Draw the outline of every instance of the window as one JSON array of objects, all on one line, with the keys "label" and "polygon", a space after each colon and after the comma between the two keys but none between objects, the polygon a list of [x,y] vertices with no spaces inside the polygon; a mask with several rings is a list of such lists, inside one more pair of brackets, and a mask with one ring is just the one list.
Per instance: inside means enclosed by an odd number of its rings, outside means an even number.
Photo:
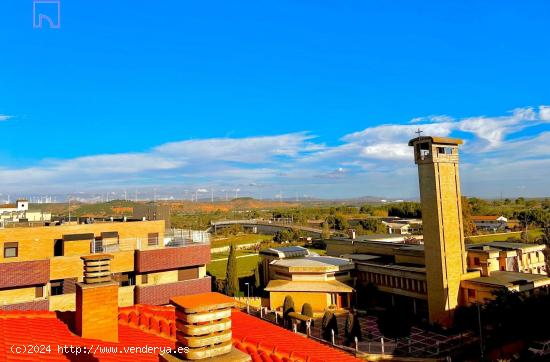
[{"label": "window", "polygon": [[101,238],[97,238],[92,241],[92,249],[93,249],[95,253],[101,253],[104,251],[103,248],[103,241]]},{"label": "window", "polygon": [[54,256],[63,256],[64,254],[64,243],[63,239],[58,239],[54,241]]},{"label": "window", "polygon": [[118,282],[120,287],[124,287],[128,286],[135,285],[135,278],[133,273],[129,272],[124,272],[126,273],[114,273],[113,276],[113,281]]},{"label": "window", "polygon": [[438,154],[451,155],[452,155],[453,151],[452,147],[438,147]]},{"label": "window", "polygon": [[182,281],[187,280],[194,279],[198,278],[198,268],[196,267],[193,267],[189,268],[183,268],[178,270],[178,281]]},{"label": "window", "polygon": [[476,293],[474,289],[468,289],[468,298],[471,299],[475,299],[476,297]]},{"label": "window", "polygon": [[423,142],[418,145],[418,149],[419,151],[418,153],[421,159],[424,160],[425,158],[426,157],[430,155],[430,144],[427,142]]},{"label": "window", "polygon": [[36,286],[35,289],[35,298],[42,298],[43,296],[43,286]]},{"label": "window", "polygon": [[158,245],[159,237],[159,233],[149,233],[148,236],[148,246],[154,246]]},{"label": "window", "polygon": [[64,281],[62,280],[53,280],[50,282],[51,288],[51,295],[53,296],[58,295],[62,295],[63,293],[63,287]]},{"label": "window", "polygon": [[7,242],[5,243],[4,244],[4,258],[8,258],[17,257],[18,255],[18,242]]},{"label": "window", "polygon": [[142,284],[147,284],[148,282],[148,276],[147,274],[143,274],[141,278],[142,282]]}]

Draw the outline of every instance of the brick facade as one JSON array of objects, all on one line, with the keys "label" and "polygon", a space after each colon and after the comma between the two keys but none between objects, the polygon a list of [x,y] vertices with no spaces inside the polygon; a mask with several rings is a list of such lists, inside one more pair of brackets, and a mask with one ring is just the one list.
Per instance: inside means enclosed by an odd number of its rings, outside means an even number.
[{"label": "brick facade", "polygon": [[4,311],[25,310],[31,310],[35,311],[44,310],[49,310],[49,301],[46,299],[40,299],[42,300],[38,300],[30,302],[21,303],[5,305],[0,305],[0,310]]},{"label": "brick facade", "polygon": [[106,283],[88,284],[78,283],[76,287],[76,303],[75,326],[76,334],[84,338],[96,339],[104,341],[118,342],[118,283],[108,282]]},{"label": "brick facade", "polygon": [[25,286],[40,285],[48,283],[50,267],[49,260],[38,260],[34,261],[29,261],[5,263],[0,263],[0,289]]},{"label": "brick facade", "polygon": [[148,304],[159,305],[168,304],[171,297],[182,295],[186,295],[209,292],[211,291],[211,278],[209,277],[202,278],[178,282],[149,286],[136,286],[134,291],[135,295],[135,304]]},{"label": "brick facade", "polygon": [[163,270],[176,269],[184,267],[194,266],[208,264],[211,257],[209,244],[199,244],[195,245],[190,245],[182,247],[175,247],[151,250],[136,250],[135,259],[135,270],[139,273]]}]

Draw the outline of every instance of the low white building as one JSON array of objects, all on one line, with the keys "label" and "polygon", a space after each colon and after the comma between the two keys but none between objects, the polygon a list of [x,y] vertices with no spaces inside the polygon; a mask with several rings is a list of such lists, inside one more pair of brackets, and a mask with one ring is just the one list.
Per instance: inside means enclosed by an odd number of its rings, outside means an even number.
[{"label": "low white building", "polygon": [[28,222],[32,222],[51,221],[51,213],[38,210],[29,210],[29,204],[28,200],[24,199],[18,199],[15,204],[6,204],[0,205],[0,227],[4,227],[8,223],[20,222],[23,221]]},{"label": "low white building", "polygon": [[485,231],[489,231],[493,232],[504,231],[506,230],[508,225],[507,223],[508,219],[503,216],[472,216],[471,218],[475,225],[478,230]]},{"label": "low white building", "polygon": [[422,231],[422,221],[415,219],[397,219],[389,221],[381,221],[386,226],[388,234],[406,235],[415,234],[420,234]]},{"label": "low white building", "polygon": [[0,205],[0,214],[4,213],[5,212],[20,212],[27,211],[28,209],[29,204],[27,200],[25,199],[18,199],[15,204],[8,204]]}]

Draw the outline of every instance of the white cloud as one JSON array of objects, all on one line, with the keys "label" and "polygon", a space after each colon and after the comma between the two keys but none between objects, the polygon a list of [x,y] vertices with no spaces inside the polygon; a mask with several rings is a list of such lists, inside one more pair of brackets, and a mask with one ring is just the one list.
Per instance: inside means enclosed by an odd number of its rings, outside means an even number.
[{"label": "white cloud", "polygon": [[540,118],[541,120],[550,122],[550,106],[540,106],[539,109]]},{"label": "white cloud", "polygon": [[526,195],[548,195],[548,190],[541,180],[550,180],[550,129],[541,131],[539,126],[531,132],[520,132],[537,125],[547,125],[550,120],[550,106],[540,106],[537,110],[529,107],[516,109],[504,116],[490,117],[484,116],[455,119],[449,116],[430,116],[412,120],[416,123],[378,125],[342,136],[339,145],[330,146],[320,143],[314,135],[304,132],[259,137],[198,139],[167,143],[142,152],[85,156],[69,159],[47,159],[26,168],[0,168],[1,187],[5,190],[31,192],[38,188],[59,188],[75,190],[121,185],[185,184],[198,192],[212,189],[234,189],[238,186],[244,194],[261,184],[265,196],[281,191],[293,193],[301,190],[309,195],[336,196],[380,195],[387,197],[416,197],[417,185],[416,173],[408,140],[417,136],[414,132],[420,127],[424,135],[453,137],[457,133],[466,140],[461,150],[462,179],[466,193],[488,193],[480,196],[494,196],[496,188],[486,186],[498,184],[498,192],[517,192],[519,184],[526,186]]},{"label": "white cloud", "polygon": [[194,140],[175,142],[162,145],[153,150],[162,155],[176,158],[193,159],[207,159],[219,161],[227,161],[249,163],[255,163],[268,162],[275,156],[295,157],[302,153],[316,151],[322,148],[309,142],[313,137],[305,133],[294,133],[274,136],[258,137],[252,137],[240,139],[232,138],[220,138],[200,140]]},{"label": "white cloud", "polygon": [[6,121],[14,117],[12,116],[1,114],[0,114],[0,122],[2,121]]},{"label": "white cloud", "polygon": [[410,120],[410,123],[419,123],[423,122],[432,123],[444,123],[453,122],[454,118],[447,115],[428,115],[430,116],[422,117],[417,117]]},{"label": "white cloud", "polygon": [[507,135],[521,130],[541,122],[540,118],[537,114],[531,107],[515,109],[510,116],[492,117],[474,117],[461,120],[457,124],[459,130],[474,134],[477,138],[483,142],[486,149],[491,149],[495,148],[501,144]]}]

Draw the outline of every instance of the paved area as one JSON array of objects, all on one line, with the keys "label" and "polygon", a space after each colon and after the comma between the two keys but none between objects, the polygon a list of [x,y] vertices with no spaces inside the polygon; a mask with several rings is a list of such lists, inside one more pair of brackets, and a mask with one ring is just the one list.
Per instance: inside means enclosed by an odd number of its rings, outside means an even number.
[{"label": "paved area", "polygon": [[[382,347],[382,340],[383,336],[380,332],[377,325],[377,319],[374,315],[365,317],[359,317],[362,333],[363,340],[359,342],[358,346],[359,352],[374,353],[382,353],[382,348],[385,354],[408,356],[425,357],[439,355],[443,355],[461,345],[467,341],[472,341],[472,335],[470,334],[448,336],[416,327],[412,327],[410,338],[402,339],[397,341],[385,338]],[[345,344],[344,332],[346,315],[337,317],[338,325],[338,332],[335,336],[335,343],[341,345]],[[311,334],[315,337],[319,338],[323,335],[320,328],[322,319],[315,319]],[[275,323],[275,317],[274,313],[269,313],[263,317]],[[277,321],[281,323],[280,316]],[[350,347],[354,348],[356,346],[352,345]]]},{"label": "paved area", "polygon": [[[391,339],[385,338],[382,346],[382,341],[383,335],[379,330],[377,324],[377,317],[372,316],[366,317],[359,317],[363,340],[359,342],[358,348],[360,352],[377,353],[382,353],[382,348],[386,354],[417,356],[429,356],[441,354],[462,344],[463,340],[472,337],[469,335],[463,335],[462,337],[458,335],[448,336],[414,327],[412,327],[410,337],[396,341]],[[338,325],[338,333],[335,339],[335,343],[340,344],[345,344],[345,323],[346,315],[337,317]],[[314,325],[313,335],[317,337],[321,336],[321,319],[317,319]]]}]

